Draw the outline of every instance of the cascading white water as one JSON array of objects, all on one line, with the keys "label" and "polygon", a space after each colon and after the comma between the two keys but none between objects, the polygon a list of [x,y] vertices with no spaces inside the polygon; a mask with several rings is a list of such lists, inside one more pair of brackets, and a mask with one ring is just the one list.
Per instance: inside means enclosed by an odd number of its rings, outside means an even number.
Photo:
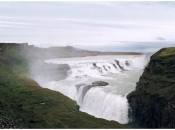
[{"label": "cascading white water", "polygon": [[[139,79],[139,78],[143,71],[143,69],[150,59],[144,55],[140,56],[127,55],[129,56],[98,56],[78,58],[53,59],[47,60],[46,63],[63,64],[67,64],[72,68],[69,72],[69,76],[65,79],[60,81],[54,81],[47,83],[44,87],[61,92],[62,93],[72,99],[75,100],[80,107],[80,111],[86,112],[99,118],[103,118],[109,120],[113,120],[117,121],[122,124],[128,123],[129,119],[128,118],[128,112],[129,106],[126,97],[126,95],[135,89],[136,83]],[[106,86],[96,86],[94,87],[90,86],[93,81],[105,81],[110,84]],[[78,87],[76,86],[79,84],[83,84]]]},{"label": "cascading white water", "polygon": [[118,121],[123,124],[128,122],[128,115],[127,113],[128,109],[128,105],[127,100],[126,98],[119,95],[108,92],[103,91],[103,88],[97,87],[93,87],[87,92],[84,98],[84,100],[80,108],[81,111],[86,112],[92,115],[94,115],[99,118],[104,118],[108,120],[114,120]]}]

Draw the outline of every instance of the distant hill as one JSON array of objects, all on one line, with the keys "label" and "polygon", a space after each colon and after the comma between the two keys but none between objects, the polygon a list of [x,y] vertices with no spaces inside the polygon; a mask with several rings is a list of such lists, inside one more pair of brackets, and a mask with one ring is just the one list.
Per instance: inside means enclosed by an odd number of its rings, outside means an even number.
[{"label": "distant hill", "polygon": [[72,46],[59,47],[57,46],[53,47],[45,48],[34,47],[34,45],[28,45],[28,43],[19,44],[15,43],[0,43],[0,51],[3,51],[4,49],[13,48],[17,48],[23,51],[27,54],[29,58],[45,59],[54,58],[62,58],[79,57],[89,56],[104,55],[140,55],[143,53],[131,52],[108,52],[92,51],[84,50],[72,47]]},{"label": "distant hill", "polygon": [[26,54],[28,58],[33,59],[42,59],[40,60],[55,58],[63,58],[80,57],[90,56],[105,55],[140,55],[143,53],[131,52],[108,52],[92,51],[84,50],[75,48],[71,46],[67,46],[63,47],[56,46],[47,48],[42,48],[36,47],[33,45],[28,45],[28,43],[24,43],[20,44],[16,43],[0,43],[0,51],[2,51],[9,48],[14,48],[18,49],[22,51]]}]

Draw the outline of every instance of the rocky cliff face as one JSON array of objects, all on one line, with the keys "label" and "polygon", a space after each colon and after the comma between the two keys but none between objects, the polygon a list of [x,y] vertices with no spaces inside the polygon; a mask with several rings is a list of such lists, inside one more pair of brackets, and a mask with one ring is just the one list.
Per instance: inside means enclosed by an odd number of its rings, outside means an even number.
[{"label": "rocky cliff face", "polygon": [[163,48],[156,53],[152,56],[148,65],[145,69],[144,72],[140,78],[139,82],[137,83],[136,90],[132,92],[127,96],[130,106],[132,110],[132,116],[133,122],[134,122],[145,128],[175,128],[175,48]]}]

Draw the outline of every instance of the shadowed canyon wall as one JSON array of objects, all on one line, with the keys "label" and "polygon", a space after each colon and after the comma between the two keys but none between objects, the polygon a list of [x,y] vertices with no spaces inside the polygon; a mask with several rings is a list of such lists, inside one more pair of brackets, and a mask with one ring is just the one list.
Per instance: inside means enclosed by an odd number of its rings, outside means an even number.
[{"label": "shadowed canyon wall", "polygon": [[153,55],[148,65],[145,69],[144,72],[140,78],[139,82],[137,83],[136,90],[132,92],[127,96],[130,106],[132,110],[132,117],[133,122],[138,123],[141,127],[148,128],[175,128],[175,48],[163,48]]}]

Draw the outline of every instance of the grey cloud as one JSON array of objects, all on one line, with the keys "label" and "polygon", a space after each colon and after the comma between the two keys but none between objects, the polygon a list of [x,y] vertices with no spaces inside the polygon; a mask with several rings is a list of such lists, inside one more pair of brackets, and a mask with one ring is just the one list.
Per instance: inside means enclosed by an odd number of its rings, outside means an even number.
[{"label": "grey cloud", "polygon": [[165,38],[161,37],[157,37],[157,40],[167,40]]},{"label": "grey cloud", "polygon": [[[72,45],[77,44],[98,44],[98,46],[102,46],[102,44],[106,44],[106,49],[121,50],[140,50],[163,47],[166,46],[174,46],[175,43],[166,41],[174,38],[175,32],[172,28],[175,27],[175,14],[174,16],[175,8],[175,2],[127,2],[129,1],[121,2],[62,2],[57,2],[0,2],[0,42],[6,40],[13,40],[13,42],[22,41],[31,43],[45,45],[51,41],[55,43],[64,43],[71,42]],[[143,40],[156,40],[160,42],[126,42],[120,45],[116,42],[111,42],[111,39],[115,41],[124,40],[136,41]],[[109,45],[114,47],[114,49],[108,47]],[[99,35],[94,36],[94,34],[101,34],[101,36]],[[170,27],[165,27],[168,25]]]},{"label": "grey cloud", "polygon": [[119,23],[109,22],[97,21],[99,22],[93,21],[88,21],[82,20],[76,21],[72,20],[74,21],[69,20],[71,21],[66,21],[64,22],[68,22],[76,24],[79,24],[87,26],[100,27],[115,28],[123,29],[136,28],[143,27],[141,25],[133,24],[121,23],[123,22]]}]

